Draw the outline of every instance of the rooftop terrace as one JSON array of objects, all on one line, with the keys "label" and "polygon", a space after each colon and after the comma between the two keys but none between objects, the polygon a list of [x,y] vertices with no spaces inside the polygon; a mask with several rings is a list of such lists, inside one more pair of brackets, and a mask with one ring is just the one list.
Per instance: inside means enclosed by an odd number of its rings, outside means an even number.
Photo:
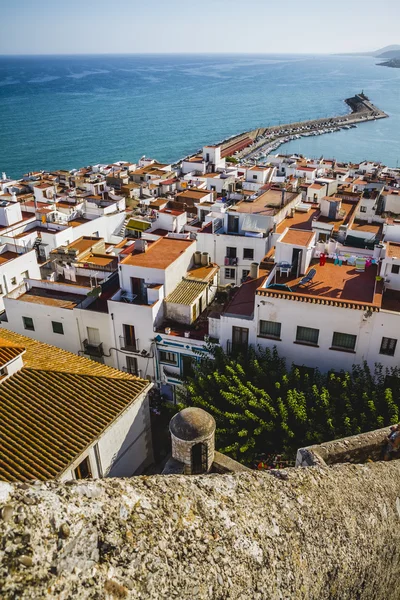
[{"label": "rooftop terrace", "polygon": [[50,287],[49,284],[45,287],[32,286],[29,290],[28,285],[24,284],[9,294],[8,297],[20,300],[20,301],[68,309],[73,309],[84,301],[87,297],[87,291],[82,286],[82,294],[72,291],[76,286],[71,286],[71,293],[57,288],[57,284]]},{"label": "rooftop terrace", "polygon": [[258,197],[253,201],[239,201],[234,207],[235,211],[240,213],[264,215],[265,216],[272,216],[278,212],[282,206],[285,206],[297,197],[299,194],[290,192],[286,192],[282,203],[282,189],[269,189]]},{"label": "rooftop terrace", "polygon": [[135,251],[122,260],[122,264],[159,269],[165,269],[168,267],[184,253],[188,247],[195,243],[193,240],[187,240],[164,237],[152,243],[145,252],[141,251]]},{"label": "rooftop terrace", "polygon": [[257,291],[258,294],[282,297],[282,293],[288,299],[309,298],[309,301],[318,300],[326,304],[325,299],[335,300],[334,305],[358,308],[369,305],[377,309],[381,307],[382,301],[382,282],[376,282],[377,266],[372,265],[363,272],[357,272],[355,266],[344,263],[340,266],[334,264],[333,260],[328,259],[324,266],[320,266],[318,260],[313,260],[308,270],[315,269],[316,274],[309,284],[298,286],[302,278],[294,275],[279,275],[279,268],[276,269],[276,274],[268,287],[260,286]]}]

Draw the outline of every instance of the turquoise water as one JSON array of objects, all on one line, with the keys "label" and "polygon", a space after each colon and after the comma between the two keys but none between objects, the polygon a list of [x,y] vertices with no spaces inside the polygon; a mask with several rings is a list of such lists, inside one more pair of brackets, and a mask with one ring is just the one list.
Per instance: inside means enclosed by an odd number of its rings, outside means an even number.
[{"label": "turquoise water", "polygon": [[353,130],[291,142],[280,150],[302,152],[310,156],[322,155],[356,161],[367,157],[395,166],[400,157],[400,69],[377,67],[375,59],[369,57],[261,55],[131,55],[123,56],[27,57],[0,57],[0,170],[15,178],[30,170],[62,168],[68,169],[94,163],[121,160],[135,161],[144,154],[165,161],[174,161],[206,144],[258,126],[347,113],[343,99],[362,90],[381,108],[390,114],[390,119],[364,124]]}]

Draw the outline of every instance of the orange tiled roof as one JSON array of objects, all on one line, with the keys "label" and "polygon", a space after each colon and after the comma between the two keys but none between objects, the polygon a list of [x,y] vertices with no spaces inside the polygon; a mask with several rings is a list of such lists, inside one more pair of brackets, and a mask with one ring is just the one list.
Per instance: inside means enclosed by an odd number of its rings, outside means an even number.
[{"label": "orange tiled roof", "polygon": [[10,342],[26,348],[23,368],[0,384],[0,436],[2,440],[2,448],[0,456],[0,479],[10,481],[38,479],[42,480],[58,478],[69,466],[144,390],[149,385],[147,381],[57,348],[20,335],[2,328],[1,336],[5,341],[4,346],[9,346]]}]

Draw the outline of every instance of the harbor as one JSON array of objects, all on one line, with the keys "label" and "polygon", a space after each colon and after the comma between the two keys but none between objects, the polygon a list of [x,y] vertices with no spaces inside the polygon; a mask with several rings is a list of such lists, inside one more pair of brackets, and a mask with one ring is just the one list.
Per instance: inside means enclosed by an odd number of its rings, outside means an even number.
[{"label": "harbor", "polygon": [[374,105],[362,91],[361,93],[344,101],[352,111],[346,115],[334,116],[299,122],[261,128],[245,132],[222,142],[222,156],[234,158],[250,165],[266,161],[268,156],[273,153],[282,145],[290,141],[304,137],[323,135],[342,130],[350,130],[363,123],[379,119],[388,118],[387,114]]},{"label": "harbor", "polygon": [[[280,146],[295,139],[328,134],[342,130],[349,130],[369,121],[388,118],[390,116],[373,104],[365,94],[362,92],[344,100],[345,104],[350,108],[350,112],[346,114],[266,127],[261,127],[241,133],[221,141],[217,144],[221,146],[221,157],[226,158],[230,157],[239,161],[246,165],[251,165],[266,162],[269,155],[273,154]],[[183,161],[197,155],[198,152],[179,159],[175,164],[176,167]]]}]

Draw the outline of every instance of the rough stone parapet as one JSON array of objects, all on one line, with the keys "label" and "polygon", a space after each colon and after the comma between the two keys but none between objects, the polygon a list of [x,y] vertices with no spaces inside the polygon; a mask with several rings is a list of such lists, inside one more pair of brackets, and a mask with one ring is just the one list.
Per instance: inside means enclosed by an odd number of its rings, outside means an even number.
[{"label": "rough stone parapet", "polygon": [[100,598],[155,599],[236,599],[355,600],[398,600],[400,566],[400,460],[385,463],[351,464],[303,469],[288,469],[284,478],[277,478],[268,473],[256,472],[225,475],[143,477],[62,483],[0,484],[1,515],[0,586],[2,599],[76,598],[80,600]]},{"label": "rough stone parapet", "polygon": [[297,450],[296,466],[330,465],[347,462],[354,463],[364,463],[369,460],[372,461],[379,461],[383,459],[388,440],[389,427],[372,431],[311,446]]}]

